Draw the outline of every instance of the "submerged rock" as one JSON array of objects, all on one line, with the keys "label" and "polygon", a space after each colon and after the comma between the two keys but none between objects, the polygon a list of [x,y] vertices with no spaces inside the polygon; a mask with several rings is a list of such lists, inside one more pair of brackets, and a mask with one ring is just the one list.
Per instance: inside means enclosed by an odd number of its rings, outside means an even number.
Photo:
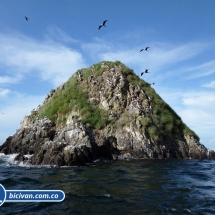
[{"label": "submerged rock", "polygon": [[114,63],[119,65],[114,67],[112,62],[104,62],[94,66],[90,69],[83,69],[74,74],[66,83],[49,93],[42,106],[39,105],[36,111],[32,111],[31,116],[26,116],[21,124],[20,128],[14,135],[7,138],[5,142],[0,148],[1,153],[9,154],[16,153],[18,154],[15,159],[19,162],[26,162],[35,165],[55,165],[60,166],[85,165],[99,159],[116,159],[119,157],[125,159],[130,159],[134,158],[143,159],[160,159],[167,158],[190,159],[204,159],[209,158],[214,159],[215,155],[214,151],[208,149],[199,142],[198,136],[183,123],[180,118],[155,92],[145,81],[141,80],[129,69],[119,62]]}]

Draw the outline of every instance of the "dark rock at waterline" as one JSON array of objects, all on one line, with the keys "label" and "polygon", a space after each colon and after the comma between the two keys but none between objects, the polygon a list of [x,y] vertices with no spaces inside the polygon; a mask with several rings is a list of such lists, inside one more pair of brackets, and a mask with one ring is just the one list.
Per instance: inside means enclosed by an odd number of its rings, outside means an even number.
[{"label": "dark rock at waterline", "polygon": [[[0,148],[0,152],[7,154],[17,153],[15,160],[18,162],[23,162],[35,165],[55,165],[60,166],[85,165],[99,159],[106,159],[110,160],[119,158],[129,159],[133,158],[144,159],[160,159],[167,158],[190,159],[215,159],[215,155],[214,151],[208,149],[200,143],[197,135],[185,125],[177,115],[155,92],[147,83],[137,77],[122,64],[111,68],[112,63],[101,63],[90,69],[82,70],[76,73],[64,84],[55,90],[51,90],[45,99],[44,104],[38,106],[37,110],[33,110],[30,116],[26,116],[21,124],[21,128],[12,136],[8,137],[5,142]],[[52,110],[55,106],[55,112]],[[61,113],[64,108],[64,114]],[[84,97],[88,101],[83,100]]]}]

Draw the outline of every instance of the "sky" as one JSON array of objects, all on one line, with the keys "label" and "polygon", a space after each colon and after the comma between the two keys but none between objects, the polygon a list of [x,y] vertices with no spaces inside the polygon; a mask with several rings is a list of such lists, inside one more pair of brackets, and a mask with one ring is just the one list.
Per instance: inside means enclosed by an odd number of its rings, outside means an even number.
[{"label": "sky", "polygon": [[[88,67],[101,61],[120,61],[130,68],[143,79],[149,83],[154,82],[153,88],[173,109],[191,129],[195,131],[200,138],[200,142],[208,148],[215,150],[215,13],[215,0],[209,0],[107,0],[24,0],[16,1],[14,0],[0,1],[0,145],[4,143],[7,137],[14,135],[25,115],[29,115],[33,109],[42,104],[47,94],[67,80],[79,69]],[[98,26],[107,19],[106,26],[98,30]],[[149,74],[140,75],[145,69],[149,69]],[[139,52],[147,46],[151,47],[147,51]],[[30,20],[25,20],[26,15]]]}]

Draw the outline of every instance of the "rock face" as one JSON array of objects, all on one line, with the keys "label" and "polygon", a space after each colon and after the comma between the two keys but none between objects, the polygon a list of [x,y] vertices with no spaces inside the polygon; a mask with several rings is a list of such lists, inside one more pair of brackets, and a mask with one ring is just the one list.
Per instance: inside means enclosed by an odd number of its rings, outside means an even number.
[{"label": "rock face", "polygon": [[[155,92],[147,83],[137,77],[127,68],[119,62],[114,63],[118,65],[113,66],[113,62],[102,62],[88,69],[79,70],[64,84],[55,90],[51,90],[47,96],[42,106],[38,106],[37,110],[33,110],[30,116],[25,117],[19,130],[12,136],[7,138],[5,142],[0,148],[1,153],[9,154],[16,153],[18,154],[15,159],[19,162],[23,161],[35,165],[55,165],[59,166],[66,165],[85,165],[99,159],[116,159],[120,157],[125,159],[136,158],[175,158],[196,159],[215,158],[215,152],[208,149],[200,143],[197,135],[185,125],[177,115]],[[80,91],[85,93],[79,95]],[[83,95],[87,96],[83,100]],[[99,114],[98,118],[94,118]]]}]

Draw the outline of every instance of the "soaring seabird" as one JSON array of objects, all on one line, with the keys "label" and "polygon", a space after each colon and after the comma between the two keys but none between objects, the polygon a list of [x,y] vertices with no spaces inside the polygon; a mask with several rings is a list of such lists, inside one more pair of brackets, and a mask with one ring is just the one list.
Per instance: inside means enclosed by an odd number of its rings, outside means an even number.
[{"label": "soaring seabird", "polygon": [[25,16],[26,21],[28,21],[29,18]]},{"label": "soaring seabird", "polygon": [[147,68],[145,71],[145,73],[149,73]]},{"label": "soaring seabird", "polygon": [[151,47],[147,47],[145,48],[140,50],[140,52],[145,50],[145,51],[149,50],[147,49]]},{"label": "soaring seabird", "polygon": [[144,73],[143,71],[141,74],[141,77]]},{"label": "soaring seabird", "polygon": [[98,31],[101,27],[105,26],[106,28],[105,23],[109,20],[107,20],[103,21],[103,23],[99,26]]}]

